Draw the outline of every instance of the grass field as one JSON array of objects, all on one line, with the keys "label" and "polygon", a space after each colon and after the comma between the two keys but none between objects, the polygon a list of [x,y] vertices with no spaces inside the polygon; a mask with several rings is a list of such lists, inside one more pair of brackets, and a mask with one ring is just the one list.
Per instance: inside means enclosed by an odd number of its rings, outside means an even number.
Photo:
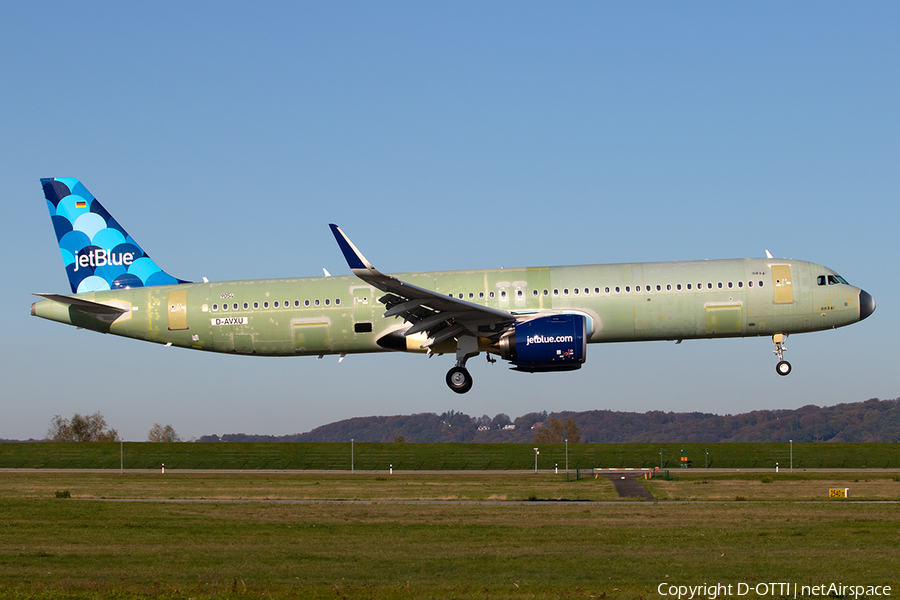
[{"label": "grass field", "polygon": [[[538,469],[564,469],[567,461],[571,469],[591,470],[596,467],[660,467],[664,469],[678,469],[683,455],[690,459],[692,468],[775,468],[776,463],[786,469],[792,459],[790,443],[638,444],[568,444],[568,457],[565,444],[519,444],[309,443],[224,442],[220,443],[98,443],[84,442],[62,443],[0,443],[0,468],[57,468],[90,469],[159,469],[162,464],[175,469],[270,470],[388,470],[391,465],[397,470],[530,470],[535,466],[534,447],[540,447]],[[794,469],[815,468],[900,468],[900,444],[854,443],[797,443],[792,445]]]},{"label": "grass field", "polygon": [[[770,582],[892,585],[895,596],[900,586],[900,504],[841,501],[802,504],[790,500],[823,497],[834,483],[873,498],[898,499],[900,484],[892,474],[800,474],[773,477],[772,483],[762,483],[763,474],[679,474],[679,480],[655,480],[647,484],[657,497],[730,501],[689,503],[597,502],[616,498],[609,481],[601,480],[566,481],[560,474],[407,474],[388,476],[369,474],[131,474],[27,471],[0,474],[0,598],[223,598],[236,597],[365,598],[661,598],[656,586]],[[116,502],[89,498],[207,499],[203,502]],[[482,504],[395,504],[392,500],[467,500],[481,500]],[[312,500],[320,503],[232,502],[238,500]],[[564,498],[593,501],[564,504],[533,501]],[[333,499],[363,500],[356,504],[324,503]],[[71,498],[55,497],[66,490]]]}]

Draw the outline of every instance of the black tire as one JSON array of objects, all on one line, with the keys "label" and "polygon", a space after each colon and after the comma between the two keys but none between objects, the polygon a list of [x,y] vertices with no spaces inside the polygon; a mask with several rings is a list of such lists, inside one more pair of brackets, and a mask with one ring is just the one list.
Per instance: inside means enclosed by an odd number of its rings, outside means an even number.
[{"label": "black tire", "polygon": [[471,388],[473,384],[472,377],[466,369],[461,367],[454,367],[447,372],[446,381],[451,390],[459,394],[467,393]]},{"label": "black tire", "polygon": [[786,376],[791,373],[792,368],[789,362],[781,360],[777,363],[775,368],[777,373],[782,376]]}]

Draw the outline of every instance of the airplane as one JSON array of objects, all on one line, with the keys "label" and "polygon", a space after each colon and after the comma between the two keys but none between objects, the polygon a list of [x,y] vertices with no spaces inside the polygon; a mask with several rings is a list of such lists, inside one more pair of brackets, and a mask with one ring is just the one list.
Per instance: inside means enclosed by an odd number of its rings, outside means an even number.
[{"label": "airplane", "polygon": [[866,319],[876,309],[873,297],[825,266],[794,259],[761,258],[514,268],[384,274],[371,264],[336,224],[329,225],[353,275],[251,280],[188,282],[165,273],[75,177],[40,179],[70,284],[72,294],[39,293],[30,314],[82,328],[177,347],[225,353],[264,356],[346,355],[390,351],[456,356],[456,364],[447,372],[446,383],[453,392],[467,393],[473,385],[466,361],[484,352],[492,364],[499,357],[520,373],[555,372],[579,369],[587,359],[587,344],[620,342],[772,336],[777,374],[787,376],[793,369],[783,356],[788,335],[833,329]]}]

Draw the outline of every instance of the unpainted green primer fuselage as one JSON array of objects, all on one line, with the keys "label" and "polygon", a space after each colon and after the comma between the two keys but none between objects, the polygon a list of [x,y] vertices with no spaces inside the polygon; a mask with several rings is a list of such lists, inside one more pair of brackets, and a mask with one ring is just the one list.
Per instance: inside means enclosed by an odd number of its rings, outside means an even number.
[{"label": "unpainted green primer fuselage", "polygon": [[[590,317],[589,343],[731,337],[802,333],[829,329],[857,322],[869,314],[861,314],[860,289],[843,282],[831,269],[809,262],[784,259],[735,259],[719,260],[413,273],[395,275],[400,280],[477,304],[514,313],[576,311]],[[385,336],[408,328],[402,319],[383,318],[384,307],[377,299],[383,294],[353,275],[343,276],[193,283],[82,293],[71,297],[119,307],[124,312],[107,316],[84,313],[75,306],[47,299],[36,302],[31,309],[34,315],[88,329],[162,344],[218,352],[272,356],[347,354],[385,351]],[[390,349],[421,350],[412,335],[406,348],[389,345]]]}]

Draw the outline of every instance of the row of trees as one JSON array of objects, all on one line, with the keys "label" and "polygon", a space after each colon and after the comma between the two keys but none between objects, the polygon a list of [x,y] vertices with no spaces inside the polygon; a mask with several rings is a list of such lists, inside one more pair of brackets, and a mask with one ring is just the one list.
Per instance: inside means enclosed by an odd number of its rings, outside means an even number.
[{"label": "row of trees", "polygon": [[[116,429],[108,427],[105,419],[99,411],[91,415],[83,416],[77,413],[70,419],[66,419],[58,415],[54,416],[47,434],[47,439],[56,442],[77,442],[92,441],[96,442],[115,441],[121,441]],[[181,438],[171,425],[162,426],[156,422],[149,432],[147,442],[182,442]]]},{"label": "row of trees", "polygon": [[443,443],[466,442],[486,443],[499,442],[563,442],[566,438],[571,442],[581,441],[577,415],[560,422],[545,411],[529,413],[513,420],[503,413],[491,418],[486,415],[474,418],[464,413],[452,410],[439,414],[423,413],[409,415],[357,417],[325,425],[306,433],[282,436],[247,434],[242,433],[201,436],[199,442],[344,442],[354,438],[358,441],[391,443],[402,441],[420,443]]},{"label": "row of trees", "polygon": [[120,441],[118,433],[115,429],[108,428],[105,419],[99,411],[91,415],[83,416],[76,413],[71,420],[63,418],[59,415],[55,415],[51,422],[47,437],[50,441],[65,442],[102,441]]},{"label": "row of trees", "polygon": [[[456,411],[389,416],[358,417],[321,426],[305,433],[284,436],[231,434],[201,437],[199,441],[227,441],[340,442],[352,439],[368,442],[391,442],[400,437],[409,442],[479,442],[490,443],[576,440],[571,423],[576,424],[579,441],[595,443],[626,442],[788,442],[900,442],[900,400],[871,400],[825,407],[809,405],[793,410],[766,410],[734,415],[719,415],[699,412],[685,413],[655,411],[635,413],[600,410],[577,412],[532,412],[512,420],[506,415],[472,417]],[[516,425],[504,430],[503,425]]]},{"label": "row of trees", "polygon": [[[871,400],[825,407],[809,405],[793,410],[756,411],[735,415],[718,415],[706,413],[679,413],[656,411],[632,413],[603,410],[553,413],[532,412],[512,420],[502,413],[491,418],[486,415],[474,418],[453,410],[438,415],[434,413],[354,418],[324,425],[306,433],[283,436],[234,434],[203,436],[199,441],[225,441],[342,442],[352,439],[368,442],[520,442],[559,443],[565,440],[598,443],[623,442],[788,442],[900,442],[900,398],[892,400]],[[55,441],[114,441],[120,439],[115,429],[108,428],[100,412],[84,417],[77,414],[70,420],[55,416],[46,437]],[[182,441],[171,425],[163,426],[156,423],[150,431],[147,441]]]}]

